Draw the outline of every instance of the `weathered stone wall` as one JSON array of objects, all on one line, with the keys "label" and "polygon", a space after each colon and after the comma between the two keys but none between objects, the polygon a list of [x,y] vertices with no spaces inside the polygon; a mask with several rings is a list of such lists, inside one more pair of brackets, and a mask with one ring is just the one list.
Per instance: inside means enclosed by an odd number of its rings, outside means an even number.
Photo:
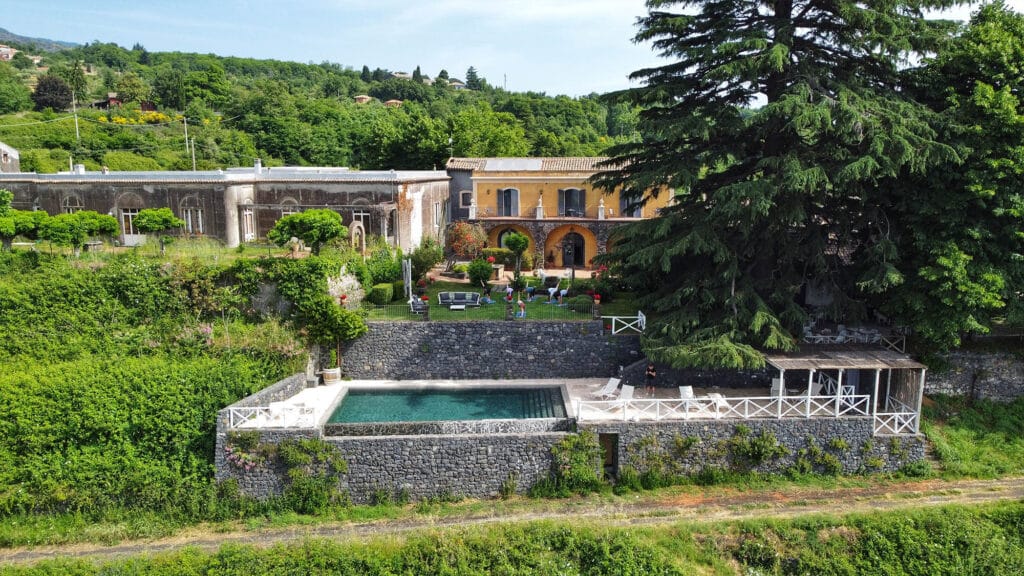
[{"label": "weathered stone wall", "polygon": [[[511,475],[515,478],[515,491],[522,494],[551,471],[551,447],[564,438],[568,432],[542,432],[447,435],[380,436],[374,437],[321,437],[318,429],[292,430],[259,430],[261,444],[277,444],[287,439],[320,438],[339,449],[347,465],[347,472],[340,475],[338,488],[348,493],[354,503],[369,503],[379,490],[396,497],[403,492],[416,501],[436,497],[495,497]],[[286,470],[272,458],[247,471],[227,461],[224,443],[228,437],[218,436],[216,463],[218,481],[235,479],[242,494],[257,498],[282,495],[286,487]]]},{"label": "weathered stone wall", "polygon": [[357,379],[401,379],[558,378],[608,377],[617,373],[619,365],[628,365],[641,357],[639,339],[634,336],[614,336],[603,334],[600,321],[576,322],[531,321],[527,322],[480,321],[475,322],[370,322],[368,333],[344,347],[342,369],[346,376]]},{"label": "weathered stone wall", "polygon": [[[229,425],[229,408],[267,406],[272,402],[284,400],[298,393],[303,389],[316,384],[315,380],[310,381],[303,372],[284,379],[245,398],[218,412],[216,422],[215,453],[215,476],[218,481],[233,477],[237,478],[243,493],[257,495],[279,493],[280,480],[277,473],[271,470],[251,471],[243,475],[238,475],[236,470],[227,462],[225,450]],[[263,430],[261,434],[261,442],[276,443],[288,437],[309,436],[319,436],[319,430],[296,431],[292,430]],[[276,492],[267,486],[277,486]]]},{"label": "weathered stone wall", "polygon": [[1004,402],[1009,402],[1024,396],[1024,360],[1020,355],[1008,353],[984,353],[958,351],[947,354],[945,359],[950,367],[946,370],[929,372],[926,379],[925,394],[934,394],[958,395],[976,399],[983,399]]},{"label": "weathered stone wall", "polygon": [[[924,459],[924,437],[874,437],[871,418],[854,418],[824,419],[751,420],[745,421],[666,421],[650,423],[640,422],[608,422],[579,425],[598,434],[618,434],[618,466],[630,465],[642,469],[644,451],[654,450],[670,457],[678,468],[674,473],[687,474],[696,473],[707,467],[729,468],[734,462],[728,443],[740,425],[750,430],[749,439],[759,437],[763,431],[773,434],[778,442],[787,448],[788,454],[755,467],[757,471],[780,473],[793,466],[801,450],[813,452],[809,438],[813,438],[821,453],[835,455],[844,473],[888,471],[895,470],[907,463]],[[847,448],[841,450],[832,444],[841,439]],[[813,465],[815,459],[808,455]]]},{"label": "weathered stone wall", "polygon": [[325,440],[340,449],[348,465],[348,472],[342,476],[341,488],[348,491],[354,502],[363,503],[370,501],[375,491],[382,490],[394,496],[404,491],[413,499],[450,496],[495,497],[511,474],[515,476],[516,492],[521,493],[549,473],[552,461],[551,447],[565,437],[566,433],[548,432],[542,433],[452,436],[438,435],[363,437],[329,437]]}]

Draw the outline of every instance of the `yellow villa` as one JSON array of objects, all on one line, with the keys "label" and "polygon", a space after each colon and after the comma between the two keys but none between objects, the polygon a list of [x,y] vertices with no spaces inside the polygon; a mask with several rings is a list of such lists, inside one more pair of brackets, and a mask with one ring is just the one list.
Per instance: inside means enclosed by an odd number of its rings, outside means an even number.
[{"label": "yellow villa", "polygon": [[620,198],[617,190],[607,194],[594,188],[587,180],[599,170],[598,165],[608,159],[603,157],[562,157],[558,158],[451,158],[447,164],[451,193],[452,219],[480,223],[487,233],[489,246],[504,246],[504,237],[513,231],[526,235],[530,240],[530,251],[540,256],[537,267],[569,268],[591,268],[593,256],[608,251],[609,233],[615,226],[638,219],[653,217],[671,201],[671,194],[661,194],[643,207],[632,207]]}]

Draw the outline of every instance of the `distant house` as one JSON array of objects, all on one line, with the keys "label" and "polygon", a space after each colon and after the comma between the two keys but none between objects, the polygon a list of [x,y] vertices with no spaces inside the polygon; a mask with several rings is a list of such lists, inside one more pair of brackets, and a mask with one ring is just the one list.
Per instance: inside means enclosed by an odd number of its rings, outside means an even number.
[{"label": "distant house", "polygon": [[17,150],[1,142],[0,143],[0,173],[15,173],[20,172],[20,157]]},{"label": "distant house", "polygon": [[16,49],[6,45],[0,45],[0,61],[11,61],[14,55],[19,51]]},{"label": "distant house", "polygon": [[412,75],[408,73],[402,72],[393,72],[390,74],[391,78],[408,80],[412,80]]},{"label": "distant house", "polygon": [[388,107],[401,107],[404,101],[396,99],[392,99],[384,102],[384,105]]},{"label": "distant house", "polygon": [[364,95],[358,95],[354,97],[354,101],[358,104],[365,104],[373,99],[371,96],[363,94]]},{"label": "distant house", "polygon": [[118,98],[118,94],[115,92],[108,92],[106,99],[95,101],[90,105],[94,108],[107,110],[105,109],[122,105],[122,101]]},{"label": "distant house", "polygon": [[448,85],[455,90],[463,90],[467,89],[467,85],[460,80],[451,77],[448,81]]}]

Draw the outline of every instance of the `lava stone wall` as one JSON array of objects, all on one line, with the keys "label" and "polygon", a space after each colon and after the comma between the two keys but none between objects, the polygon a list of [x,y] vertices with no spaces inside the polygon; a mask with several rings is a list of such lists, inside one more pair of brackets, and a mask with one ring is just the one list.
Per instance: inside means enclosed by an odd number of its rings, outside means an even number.
[{"label": "lava stone wall", "polygon": [[346,345],[343,352],[342,370],[345,376],[355,379],[452,379],[569,378],[608,377],[617,374],[619,366],[631,364],[642,357],[638,336],[613,336],[604,332],[600,321],[572,322],[518,321],[468,322],[370,322],[367,334]]},{"label": "lava stone wall", "polygon": [[[755,467],[756,471],[781,473],[794,464],[800,450],[811,448],[810,437],[823,453],[831,454],[838,458],[844,473],[891,471],[924,457],[924,440],[922,436],[874,437],[872,418],[813,419],[701,421],[623,422],[582,423],[579,427],[600,434],[618,434],[618,466],[631,465],[642,471],[645,451],[656,450],[672,459],[679,468],[675,473],[690,474],[699,472],[706,467],[728,468],[732,463],[727,443],[737,432],[739,425],[750,430],[749,438],[759,437],[764,430],[774,435],[778,442],[788,449],[787,455]],[[846,449],[834,447],[833,440],[841,440]]]},{"label": "lava stone wall", "polygon": [[496,497],[511,476],[515,478],[515,492],[523,493],[539,480],[548,476],[552,463],[551,448],[565,437],[566,432],[453,436],[449,435],[384,436],[378,437],[329,437],[324,440],[340,449],[348,465],[348,473],[342,475],[340,488],[348,491],[354,503],[369,503],[378,490],[396,497],[403,492],[415,500],[437,497]]},{"label": "lava stone wall", "polygon": [[1008,402],[1024,396],[1024,360],[1018,354],[1002,353],[952,352],[945,356],[949,369],[941,371],[929,371],[925,386],[925,394],[940,394],[964,396],[969,398]]}]

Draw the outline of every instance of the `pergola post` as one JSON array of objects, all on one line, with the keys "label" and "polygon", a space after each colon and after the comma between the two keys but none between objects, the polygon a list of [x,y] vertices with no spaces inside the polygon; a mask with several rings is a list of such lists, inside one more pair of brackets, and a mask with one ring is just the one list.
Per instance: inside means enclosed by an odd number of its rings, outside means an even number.
[{"label": "pergola post", "polygon": [[889,401],[891,397],[891,384],[893,369],[890,368],[888,371],[886,387],[886,403],[884,408],[885,412],[889,410]]},{"label": "pergola post", "polygon": [[816,370],[812,368],[809,371],[807,389],[805,401],[805,417],[810,419],[811,405],[811,392],[813,384],[813,381]]},{"label": "pergola post", "polygon": [[922,368],[920,373],[919,386],[917,398],[916,413],[914,432],[919,433],[923,400],[923,392],[926,375],[926,368]]},{"label": "pergola post", "polygon": [[871,405],[871,415],[874,419],[877,413],[877,407],[879,386],[882,369],[876,369],[876,377],[874,383],[874,388]]},{"label": "pergola post", "polygon": [[840,408],[840,400],[843,383],[843,379],[844,369],[839,367],[838,372],[838,377],[835,395],[835,404],[834,413],[836,418],[840,417],[839,416]]},{"label": "pergola post", "polygon": [[780,375],[779,380],[779,384],[780,388],[778,396],[776,399],[777,411],[777,418],[780,419],[782,418],[782,410],[783,398],[785,395],[786,387],[785,389],[784,369],[780,369],[779,372]]}]

